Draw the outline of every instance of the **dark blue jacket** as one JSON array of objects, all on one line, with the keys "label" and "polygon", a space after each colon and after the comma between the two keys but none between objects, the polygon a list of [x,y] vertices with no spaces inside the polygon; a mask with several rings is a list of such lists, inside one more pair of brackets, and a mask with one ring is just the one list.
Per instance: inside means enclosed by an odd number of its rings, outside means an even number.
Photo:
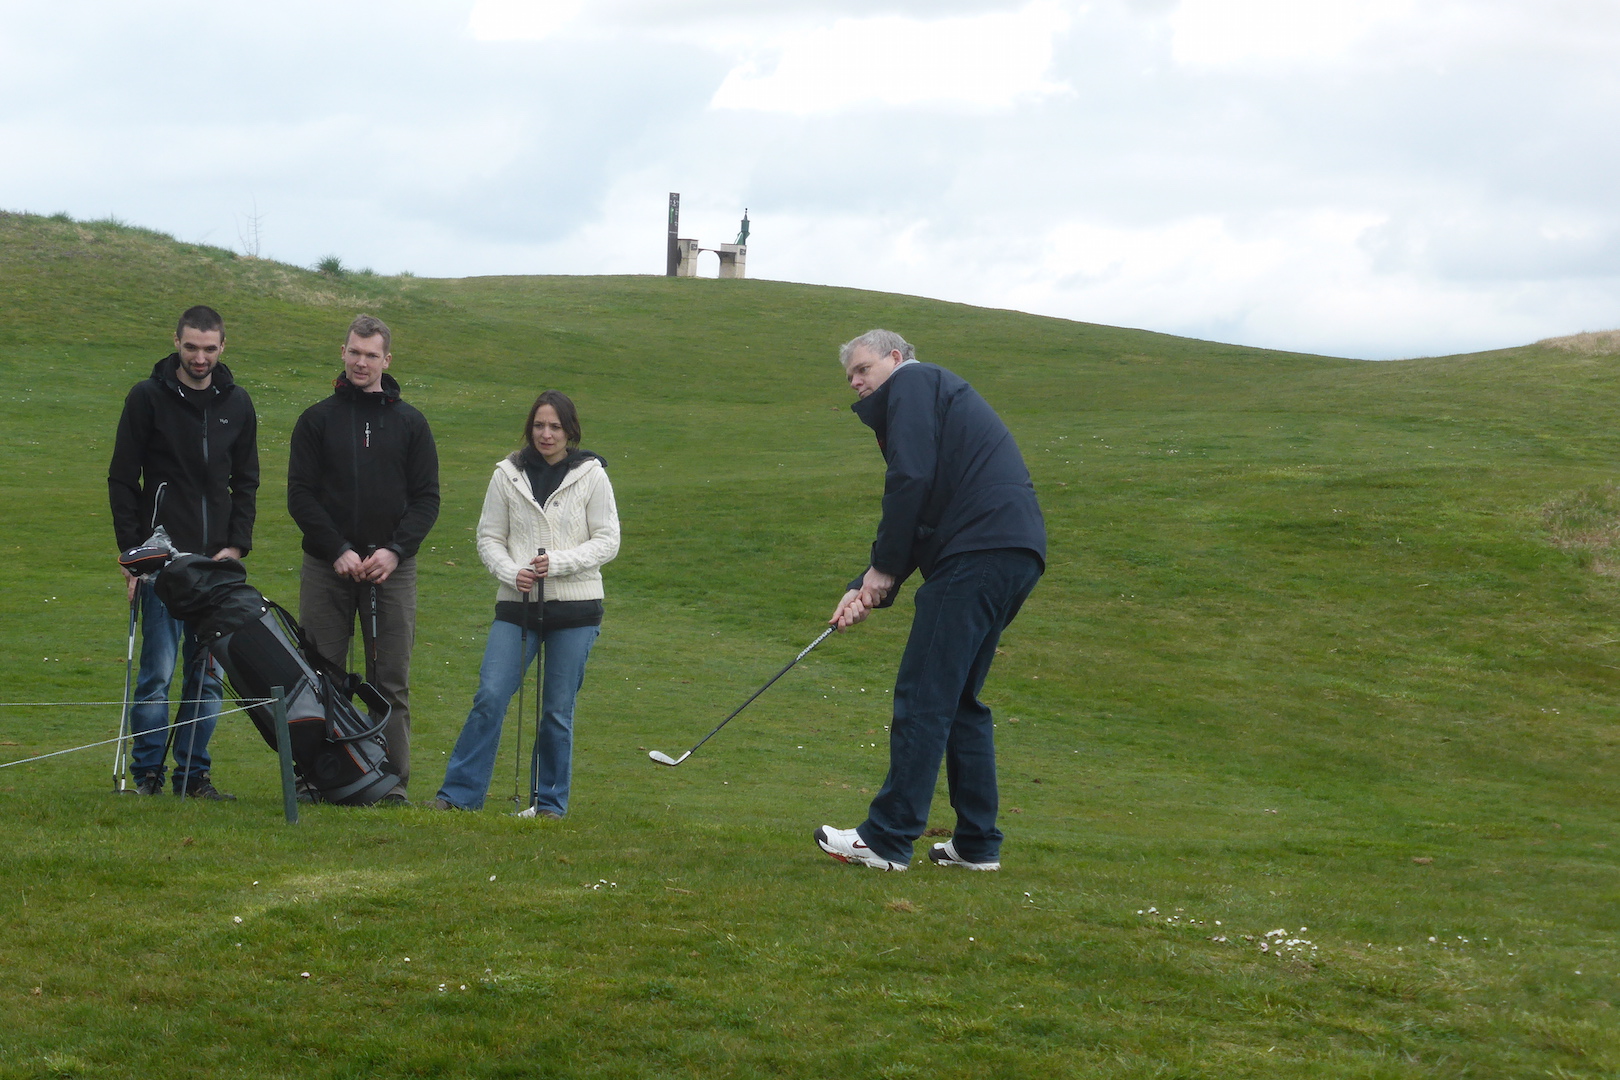
[{"label": "dark blue jacket", "polygon": [[[962,378],[936,364],[910,363],[897,368],[878,390],[852,404],[852,410],[875,434],[887,465],[882,517],[872,549],[870,566],[901,581],[918,568],[926,579],[941,560],[963,552],[1010,548],[1032,551],[1044,563],[1047,548],[1044,521],[1027,467],[1008,429],[987,402]],[[891,604],[898,588],[885,601]]]}]

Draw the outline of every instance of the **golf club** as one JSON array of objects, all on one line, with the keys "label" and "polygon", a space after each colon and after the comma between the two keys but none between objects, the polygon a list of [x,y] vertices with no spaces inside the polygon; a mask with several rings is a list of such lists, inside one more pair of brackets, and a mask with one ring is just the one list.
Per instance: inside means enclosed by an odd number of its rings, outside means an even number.
[{"label": "golf club", "polygon": [[677,758],[673,758],[659,751],[650,751],[649,756],[654,762],[668,766],[677,766],[683,762],[745,708],[831,634],[836,627],[829,626],[791,661],[773,676],[723,720],[706,736]]},{"label": "golf club", "polygon": [[137,587],[131,594],[129,603],[130,611],[129,631],[126,655],[126,675],[119,735],[115,751],[113,770],[114,790],[118,792],[128,791],[127,778],[127,743],[130,733],[132,703],[130,699],[132,686],[133,658],[139,601],[138,582]]},{"label": "golf club", "polygon": [[[526,662],[519,680],[518,722],[514,753],[514,789],[512,800],[516,808],[523,809],[520,793],[521,760],[523,743],[522,731],[524,712],[524,684],[527,673]],[[541,650],[544,641],[543,630],[543,583],[537,579],[536,584],[540,591],[538,607],[541,616],[537,630],[540,637],[536,658],[536,712],[535,733],[538,737],[541,690],[540,681]],[[525,608],[522,619],[522,641],[520,657],[526,661],[529,616],[528,605],[534,601],[534,589],[530,588],[525,594]],[[534,804],[533,766],[531,762],[530,806]],[[546,550],[543,546],[538,548],[536,559],[545,554]]]}]

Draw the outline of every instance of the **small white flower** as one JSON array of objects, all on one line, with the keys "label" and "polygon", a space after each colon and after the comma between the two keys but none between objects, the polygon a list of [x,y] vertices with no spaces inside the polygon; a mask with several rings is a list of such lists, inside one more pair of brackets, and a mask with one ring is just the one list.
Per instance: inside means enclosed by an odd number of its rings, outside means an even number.
[{"label": "small white flower", "polygon": [[491,874],[488,880],[492,882],[496,881],[496,875]]},{"label": "small white flower", "polygon": [[244,921],[241,916],[234,916],[232,921],[236,924],[240,924]]},{"label": "small white flower", "polygon": [[1215,925],[1219,926],[1222,925],[1222,924],[1220,920],[1215,920]]},{"label": "small white flower", "polygon": [[1431,943],[1436,943],[1438,939],[1434,936],[1430,936],[1427,940]]},{"label": "small white flower", "polygon": [[444,992],[446,989],[446,984],[439,984],[438,989],[440,992]]},{"label": "small white flower", "polygon": [[465,991],[467,990],[467,986],[465,984],[461,984],[463,985],[460,985],[460,990]]},{"label": "small white flower", "polygon": [[306,971],[301,973],[300,977],[306,979],[310,978],[311,976],[310,972]]},{"label": "small white flower", "polygon": [[407,956],[403,958],[403,961],[407,963],[411,961],[410,957]]}]

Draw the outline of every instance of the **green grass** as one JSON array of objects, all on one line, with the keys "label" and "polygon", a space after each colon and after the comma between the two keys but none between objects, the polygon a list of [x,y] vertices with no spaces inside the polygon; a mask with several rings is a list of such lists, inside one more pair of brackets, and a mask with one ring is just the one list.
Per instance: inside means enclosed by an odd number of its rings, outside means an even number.
[{"label": "green grass", "polygon": [[[107,795],[106,749],[0,771],[0,1076],[997,1077],[1599,1077],[1620,1073],[1615,786],[1620,665],[1611,541],[1620,534],[1616,357],[1538,348],[1381,364],[1271,352],[888,295],[760,281],[548,277],[441,280],[305,271],[108,222],[0,214],[0,701],[105,701],[121,693],[125,620],[106,508],[104,472],[122,394],[166,351],[176,313],[204,301],[226,314],[229,363],[258,403],[265,474],[252,579],[273,598],[295,600],[297,536],[284,512],[285,439],[298,412],[325,392],[348,319],[370,310],[394,327],[395,375],[433,423],[443,457],[444,511],[422,557],[413,796],[428,799],[470,701],[494,592],[471,543],[485,482],[537,389],[555,385],[579,400],[589,446],[608,457],[624,522],[624,551],[608,569],[609,615],[580,700],[574,807],[565,823],[519,823],[499,813],[512,755],[504,749],[488,812],[316,810],[282,824],[274,757],[239,716],[215,735],[216,778],[241,801],[221,806]],[[809,640],[862,559],[876,517],[882,464],[838,376],[835,345],[872,325],[889,325],[977,385],[1013,427],[1037,480],[1051,532],[1050,570],[1010,633],[985,695],[998,712],[1006,865],[1001,874],[877,873],[831,864],[809,841],[816,824],[854,825],[884,769],[885,696],[906,630],[910,600],[826,644],[678,771],[650,766],[645,749],[682,750]],[[111,735],[116,707],[0,708],[0,761]],[[952,824],[942,789],[933,826]]]}]

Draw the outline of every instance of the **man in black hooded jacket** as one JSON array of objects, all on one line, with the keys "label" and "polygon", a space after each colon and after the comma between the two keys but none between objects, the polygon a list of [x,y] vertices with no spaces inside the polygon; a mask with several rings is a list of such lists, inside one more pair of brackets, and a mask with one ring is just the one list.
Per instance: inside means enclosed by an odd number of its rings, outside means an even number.
[{"label": "man in black hooded jacket", "polygon": [[288,465],[288,508],[303,535],[299,620],[317,650],[336,664],[345,665],[357,613],[360,619],[367,680],[377,686],[391,706],[385,734],[389,758],[402,782],[393,798],[403,799],[410,774],[409,664],[414,643],[417,551],[437,518],[440,502],[436,445],[423,413],[401,400],[398,383],[385,372],[391,362],[389,327],[372,316],[360,315],[351,324],[342,353],[345,372],[334,381],[334,394],[304,410],[293,431]]},{"label": "man in black hooded jacket", "polygon": [[924,832],[942,758],[956,820],[952,840],[934,845],[928,856],[935,865],[976,870],[999,870],[998,795],[991,710],[978,699],[1001,637],[1045,569],[1045,525],[1027,467],[1006,425],[969,383],[944,368],[916,361],[912,346],[892,331],[873,330],[843,345],[841,358],[848,381],[860,398],[851,408],[874,433],[887,466],[881,517],[867,570],[851,584],[829,621],[842,630],[863,620],[872,609],[891,606],[903,581],[915,570],[926,580],[915,593],[915,615],[894,688],[888,776],[870,805],[867,819],[855,829],[818,828],[814,835],[822,850],[841,861],[886,870],[906,870],[914,842]]},{"label": "man in black hooded jacket", "polygon": [[[256,415],[252,402],[220,359],[225,343],[222,317],[212,308],[197,305],[182,313],[175,331],[175,352],[154,365],[151,375],[129,390],[119,424],[108,476],[110,506],[119,550],[141,546],[160,525],[179,550],[220,559],[244,557],[251,548],[259,477]],[[140,794],[155,795],[163,790],[169,698],[177,654],[183,645],[184,680],[173,738],[175,792],[213,800],[230,799],[211,784],[208,743],[217,721],[222,688],[192,629],[171,616],[149,581],[125,575],[131,604],[139,597],[142,632],[141,661],[130,722],[134,738],[130,766]]]}]

